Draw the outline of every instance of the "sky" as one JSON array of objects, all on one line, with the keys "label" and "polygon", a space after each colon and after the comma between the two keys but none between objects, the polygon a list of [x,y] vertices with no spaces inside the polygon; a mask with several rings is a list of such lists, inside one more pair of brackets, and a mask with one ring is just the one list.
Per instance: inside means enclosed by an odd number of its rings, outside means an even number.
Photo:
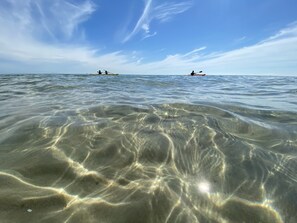
[{"label": "sky", "polygon": [[161,74],[180,75],[201,70],[209,75],[297,75],[297,0],[292,0],[0,0],[0,73],[95,73],[99,69],[122,74]]}]

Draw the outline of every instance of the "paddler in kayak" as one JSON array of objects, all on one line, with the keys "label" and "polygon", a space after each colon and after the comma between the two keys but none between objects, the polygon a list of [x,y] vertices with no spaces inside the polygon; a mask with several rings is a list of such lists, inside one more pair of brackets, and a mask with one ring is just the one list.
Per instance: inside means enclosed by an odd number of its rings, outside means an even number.
[{"label": "paddler in kayak", "polygon": [[190,74],[192,76],[204,76],[207,74],[201,73],[204,71],[199,71],[199,73],[195,73],[194,69]]}]

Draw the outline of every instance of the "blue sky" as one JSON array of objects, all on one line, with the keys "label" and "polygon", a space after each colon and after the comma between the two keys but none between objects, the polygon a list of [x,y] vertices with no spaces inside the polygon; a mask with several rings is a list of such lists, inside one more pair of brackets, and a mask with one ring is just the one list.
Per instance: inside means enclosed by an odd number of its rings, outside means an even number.
[{"label": "blue sky", "polygon": [[297,75],[297,0],[162,0],[0,0],[0,73],[94,73],[98,68],[126,74],[185,74],[195,70],[202,70],[210,75],[226,74],[289,75]]}]

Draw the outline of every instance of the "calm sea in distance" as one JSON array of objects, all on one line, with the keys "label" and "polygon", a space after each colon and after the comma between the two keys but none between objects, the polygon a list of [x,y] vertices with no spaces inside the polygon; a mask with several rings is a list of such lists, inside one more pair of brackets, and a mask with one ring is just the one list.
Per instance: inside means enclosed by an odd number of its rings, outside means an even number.
[{"label": "calm sea in distance", "polygon": [[60,74],[1,74],[0,79],[0,223],[34,222],[51,223],[57,222],[80,223],[228,223],[297,223],[297,77],[231,76],[208,76],[202,77],[180,76],[157,76],[129,75],[107,76]]}]

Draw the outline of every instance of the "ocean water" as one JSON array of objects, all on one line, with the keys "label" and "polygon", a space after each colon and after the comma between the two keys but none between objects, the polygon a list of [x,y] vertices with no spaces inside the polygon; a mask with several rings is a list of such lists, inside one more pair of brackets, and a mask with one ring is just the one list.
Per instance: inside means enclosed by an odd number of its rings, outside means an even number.
[{"label": "ocean water", "polygon": [[46,74],[4,75],[0,76],[0,223],[18,222],[117,223],[244,223],[297,223],[297,77],[221,76],[192,77],[188,76],[137,76],[129,75],[111,76]]}]

